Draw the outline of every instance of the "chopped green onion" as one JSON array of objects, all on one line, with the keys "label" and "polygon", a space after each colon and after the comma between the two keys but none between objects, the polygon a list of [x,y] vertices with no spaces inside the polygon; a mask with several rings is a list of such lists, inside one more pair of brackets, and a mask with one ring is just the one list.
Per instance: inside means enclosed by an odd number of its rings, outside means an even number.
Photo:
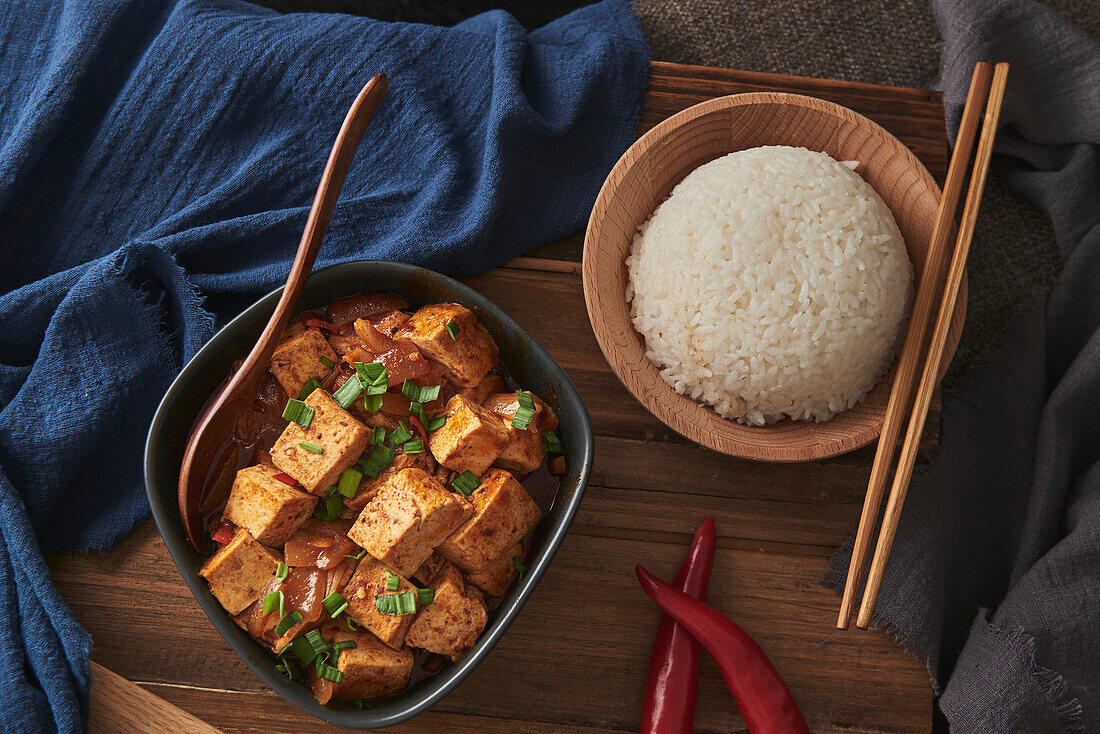
[{"label": "chopped green onion", "polygon": [[371,446],[376,446],[380,445],[385,441],[387,433],[385,428],[381,427],[377,427],[373,429],[369,442]]},{"label": "chopped green onion", "polygon": [[443,427],[447,420],[447,415],[442,415],[425,424],[425,429],[428,431],[435,431]]},{"label": "chopped green onion", "polygon": [[334,494],[337,489],[337,485],[331,485],[325,489],[325,496],[330,496]]},{"label": "chopped green onion", "polygon": [[363,472],[370,477],[375,478],[383,471],[391,465],[395,456],[394,450],[384,445],[378,445],[373,447],[369,455],[366,459],[362,460],[359,465]]},{"label": "chopped green onion", "polygon": [[364,410],[369,413],[374,413],[381,409],[382,405],[382,395],[368,395],[364,395]]},{"label": "chopped green onion", "polygon": [[[360,380],[363,385],[367,396],[378,398],[375,400],[365,401],[365,406],[369,412],[376,412],[382,403],[380,397],[388,391],[388,375],[385,366],[381,363],[365,363],[357,362],[355,364]],[[372,409],[373,404],[379,406]]]},{"label": "chopped green onion", "polygon": [[353,632],[358,630],[358,624],[349,616],[345,615],[344,619],[348,630]]},{"label": "chopped green onion", "polygon": [[364,385],[373,385],[388,382],[387,370],[384,364],[380,362],[368,363],[356,362],[354,365]]},{"label": "chopped green onion", "polygon": [[308,428],[311,423],[315,413],[314,409],[301,401],[291,398],[287,403],[282,414],[282,418],[296,423],[303,428]]},{"label": "chopped green onion", "polygon": [[406,454],[414,454],[424,452],[424,444],[422,439],[417,438],[403,443],[403,452]]},{"label": "chopped green onion", "polygon": [[299,442],[299,446],[303,449],[312,453],[317,454],[324,454],[324,447],[314,443],[302,441],[303,442]]},{"label": "chopped green onion", "polygon": [[315,390],[321,387],[321,383],[315,378],[310,378],[303,386],[299,393],[298,398],[299,400],[303,400],[311,394]]},{"label": "chopped green onion", "polygon": [[345,649],[353,649],[357,647],[357,645],[354,641],[348,640],[335,642],[331,646],[332,650],[338,653],[339,652]]},{"label": "chopped green onion", "polygon": [[338,592],[334,592],[321,601],[324,607],[329,611],[331,618],[335,619],[342,612],[347,608],[348,604],[344,597]]},{"label": "chopped green onion", "polygon": [[387,591],[397,591],[400,583],[400,577],[397,576],[391,573],[388,571],[384,571],[385,577],[385,587]]},{"label": "chopped green onion", "polygon": [[541,432],[541,444],[544,451],[548,453],[562,454],[562,446],[558,437],[554,431],[546,430]]},{"label": "chopped green onion", "polygon": [[344,674],[334,667],[324,664],[320,664],[318,667],[317,673],[319,677],[329,680],[335,683],[339,683],[343,680]]},{"label": "chopped green onion", "polygon": [[522,580],[527,570],[526,566],[522,563],[518,557],[519,556],[512,556],[512,561],[515,567],[519,573],[519,579]]},{"label": "chopped green onion", "polygon": [[275,669],[287,676],[290,680],[295,681],[305,682],[305,677],[294,663],[287,659],[280,657],[281,663],[275,666]]},{"label": "chopped green onion", "polygon": [[335,362],[323,355],[320,355],[318,359],[321,364],[330,369],[335,368]]},{"label": "chopped green onion", "polygon": [[403,384],[402,389],[402,393],[414,403],[418,403],[423,404],[437,399],[440,394],[441,385],[423,386],[418,385],[410,379],[406,379]]},{"label": "chopped green onion", "polygon": [[361,699],[354,701],[355,707],[361,710],[370,709],[371,705],[366,701]]},{"label": "chopped green onion", "polygon": [[452,341],[457,341],[459,330],[457,323],[453,319],[448,321],[445,328]]},{"label": "chopped green onion", "polygon": [[404,421],[399,421],[399,426],[390,435],[388,440],[391,446],[396,448],[412,438],[414,434]]},{"label": "chopped green onion", "polygon": [[323,638],[319,630],[315,629],[308,632],[303,637],[314,653],[314,657],[325,654],[329,649],[329,645]]},{"label": "chopped green onion", "polygon": [[418,589],[417,592],[419,603],[424,606],[434,603],[435,589],[427,588],[425,589]]},{"label": "chopped green onion", "polygon": [[420,402],[414,401],[410,401],[409,413],[419,419],[423,425],[425,420],[424,413],[424,405]]},{"label": "chopped green onion", "polygon": [[289,571],[287,564],[283,562],[278,562],[277,569],[275,575],[276,579],[281,581],[286,579]]},{"label": "chopped green onion", "polygon": [[345,470],[341,475],[337,488],[338,493],[348,498],[354,498],[358,490],[363,474],[355,469],[350,468]]},{"label": "chopped green onion", "polygon": [[284,603],[285,599],[282,590],[277,590],[270,593],[264,597],[262,605],[262,616],[265,617],[277,609],[279,613],[279,619],[283,618]]},{"label": "chopped green onion", "polygon": [[276,635],[280,637],[284,636],[294,625],[302,621],[303,617],[299,611],[295,610],[283,618],[275,630]]},{"label": "chopped green onion", "polygon": [[405,592],[397,594],[388,594],[380,595],[375,598],[376,607],[379,612],[383,614],[398,616],[412,614],[416,613],[417,596],[415,590],[410,590]]},{"label": "chopped green onion", "polygon": [[536,412],[534,400],[531,393],[520,390],[516,392],[518,405],[511,422],[512,427],[525,431]]},{"label": "chopped green onion", "polygon": [[327,522],[331,522],[339,517],[342,511],[343,505],[343,500],[341,495],[334,493],[328,497],[324,503],[319,505],[314,514],[314,517],[323,520]]},{"label": "chopped green onion", "polygon": [[290,644],[291,649],[302,662],[304,664],[308,665],[316,659],[317,655],[311,643],[304,637],[295,637]]},{"label": "chopped green onion", "polygon": [[478,477],[468,470],[466,470],[456,477],[451,483],[451,487],[467,498],[480,484]]},{"label": "chopped green onion", "polygon": [[333,399],[343,408],[348,408],[359,396],[363,391],[363,385],[359,378],[358,374],[351,374],[348,379],[333,395]]},{"label": "chopped green onion", "polygon": [[347,554],[343,557],[349,558],[355,560],[359,560],[363,558],[365,553],[365,549],[361,549],[359,553],[353,555]]}]

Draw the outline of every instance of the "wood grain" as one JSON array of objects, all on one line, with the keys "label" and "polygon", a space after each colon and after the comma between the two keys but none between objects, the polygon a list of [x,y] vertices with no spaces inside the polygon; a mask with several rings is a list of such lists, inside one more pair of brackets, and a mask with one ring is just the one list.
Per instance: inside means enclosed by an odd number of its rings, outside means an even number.
[{"label": "wood grain", "polygon": [[92,661],[91,670],[93,680],[88,727],[89,734],[146,734],[150,732],[173,732],[177,734],[223,734],[198,718]]},{"label": "wood grain", "polygon": [[[625,264],[636,232],[670,191],[693,169],[730,152],[766,145],[791,145],[827,153],[837,160],[858,160],[857,172],[876,190],[890,208],[903,235],[918,285],[926,280],[922,270],[941,193],[930,173],[896,137],[869,119],[835,103],[811,97],[774,92],[753,92],[705,101],[679,113],[650,129],[622,156],[609,175],[595,203],[585,238],[582,270],[588,315],[604,355],[625,387],[661,421],[685,437],[724,453],[757,460],[796,462],[831,457],[871,443],[879,433],[888,402],[893,373],[888,373],[861,403],[823,423],[785,420],[766,426],[746,426],[719,416],[712,408],[678,393],[660,377],[657,367],[647,359],[644,338],[634,330],[625,296],[628,281]],[[950,361],[962,330],[965,307],[964,291],[954,309],[945,363]]]},{"label": "wood grain", "polygon": [[[635,730],[657,614],[634,580],[633,565],[640,562],[666,579],[673,574],[699,521],[709,513],[716,518],[720,547],[712,585],[713,603],[755,635],[787,679],[814,732],[928,732],[931,727],[931,692],[926,671],[882,632],[833,632],[836,597],[818,584],[833,550],[855,527],[873,455],[866,449],[808,464],[773,465],[733,458],[690,444],[658,421],[623,388],[606,363],[588,325],[579,273],[582,239],[579,234],[544,247],[499,269],[465,279],[506,309],[565,367],[591,412],[597,443],[592,483],[560,553],[517,621],[477,671],[438,706],[393,731],[597,734]],[[301,713],[261,684],[217,634],[186,590],[151,521],[109,553],[48,557],[55,584],[94,640],[95,661],[225,732],[244,734],[336,731]],[[655,63],[641,129],[705,98],[741,91],[787,89],[831,99],[870,116],[900,138],[939,179],[948,161],[941,101],[936,93]],[[699,732],[744,731],[717,669],[705,658],[700,683]],[[930,420],[924,443],[934,443],[936,420]]]}]

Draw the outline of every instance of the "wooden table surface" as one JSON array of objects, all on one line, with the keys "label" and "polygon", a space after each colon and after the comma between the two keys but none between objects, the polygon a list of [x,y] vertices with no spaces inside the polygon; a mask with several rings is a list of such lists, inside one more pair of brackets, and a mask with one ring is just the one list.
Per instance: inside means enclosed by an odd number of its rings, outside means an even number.
[{"label": "wooden table surface", "polygon": [[[770,465],[732,459],[689,444],[651,417],[612,376],[588,326],[579,274],[580,234],[467,280],[513,315],[566,369],[588,406],[596,436],[596,460],[584,502],[554,563],[508,633],[476,671],[436,708],[393,730],[401,732],[559,732],[583,734],[637,730],[647,659],[659,614],[638,587],[633,570],[637,562],[670,579],[695,528],[708,514],[715,517],[720,538],[709,601],[757,638],[791,688],[814,732],[925,732],[931,729],[931,694],[927,672],[882,632],[835,632],[837,596],[819,584],[833,550],[855,530],[873,453],[872,447],[830,460],[798,465]],[[125,695],[125,678],[224,732],[337,731],[302,713],[261,684],[217,634],[187,591],[150,520],[111,552],[48,558],[56,585],[94,641],[93,660],[97,662],[93,731],[164,731],[140,690],[125,721],[107,710]],[[948,156],[941,101],[938,93],[655,63],[642,130],[705,98],[746,91],[785,89],[830,99],[871,117],[907,143],[940,181]],[[703,656],[697,717],[698,732],[744,731],[743,722],[713,662]]]}]

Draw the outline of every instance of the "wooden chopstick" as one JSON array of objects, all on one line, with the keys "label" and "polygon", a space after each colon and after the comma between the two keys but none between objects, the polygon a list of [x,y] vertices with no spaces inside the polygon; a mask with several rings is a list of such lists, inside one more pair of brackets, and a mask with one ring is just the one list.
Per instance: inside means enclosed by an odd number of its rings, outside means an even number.
[{"label": "wooden chopstick", "polygon": [[950,265],[940,307],[916,397],[912,416],[901,452],[875,552],[868,575],[867,585],[857,619],[857,627],[865,629],[870,623],[892,546],[915,461],[923,429],[946,343],[952,315],[962,280],[989,167],[1009,69],[1008,63],[998,63],[994,70],[992,84],[959,231],[959,237]]},{"label": "wooden chopstick", "polygon": [[992,64],[982,62],[975,66],[957,137],[915,298],[877,447],[843,593],[837,624],[838,629],[847,629],[868,553],[884,491],[911,393],[948,248],[958,204],[993,70]]}]

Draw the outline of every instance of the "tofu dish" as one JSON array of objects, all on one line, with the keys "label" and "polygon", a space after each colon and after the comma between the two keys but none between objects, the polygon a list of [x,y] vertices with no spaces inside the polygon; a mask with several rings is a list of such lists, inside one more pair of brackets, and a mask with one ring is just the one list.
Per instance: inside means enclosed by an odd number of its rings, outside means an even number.
[{"label": "tofu dish", "polygon": [[205,486],[201,504],[210,536],[209,555],[199,572],[235,623],[278,656],[277,669],[309,687],[321,705],[342,700],[362,707],[369,701],[397,693],[469,652],[486,626],[493,605],[525,570],[523,559],[528,538],[552,503],[564,465],[555,412],[537,395],[513,384],[501,365],[497,345],[472,311],[454,303],[433,303],[412,311],[410,302],[390,293],[339,298],[324,310],[304,313],[286,328],[250,411],[238,417],[222,470]]}]

